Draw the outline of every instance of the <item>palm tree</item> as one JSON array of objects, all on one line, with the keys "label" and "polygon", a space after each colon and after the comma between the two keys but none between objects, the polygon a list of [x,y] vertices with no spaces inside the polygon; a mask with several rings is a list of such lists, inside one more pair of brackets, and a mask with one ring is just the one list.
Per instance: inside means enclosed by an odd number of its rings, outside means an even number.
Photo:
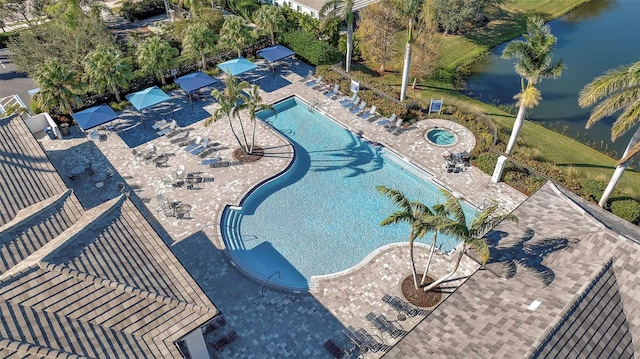
[{"label": "palm tree", "polygon": [[74,84],[77,83],[75,74],[64,64],[55,59],[52,59],[36,68],[34,75],[34,81],[38,84],[40,91],[36,94],[36,98],[40,104],[50,111],[53,110],[62,113],[73,113],[73,108],[82,106],[82,101],[79,96],[74,93]]},{"label": "palm tree", "polygon": [[349,74],[351,65],[351,59],[353,51],[353,32],[354,14],[353,10],[354,0],[328,0],[322,7],[319,12],[322,27],[326,26],[332,20],[336,18],[346,21],[347,29],[347,48],[345,62],[345,71]]},{"label": "palm tree", "polygon": [[182,49],[183,53],[189,56],[198,57],[202,62],[202,69],[206,71],[206,56],[215,53],[215,45],[217,38],[215,34],[209,29],[205,23],[196,23],[187,27],[183,32]]},{"label": "palm tree", "polygon": [[227,16],[220,31],[220,44],[227,48],[233,49],[237,51],[238,57],[242,57],[242,49],[253,40],[253,32],[247,25],[246,21],[242,18],[238,16]]},{"label": "palm tree", "polygon": [[281,8],[269,5],[264,5],[254,13],[254,21],[261,30],[269,33],[271,38],[272,45],[276,45],[275,38],[275,33],[283,30],[286,24],[286,20],[282,12]]},{"label": "palm tree", "polygon": [[385,226],[392,224],[403,223],[408,223],[411,228],[409,239],[409,248],[413,279],[415,288],[419,290],[419,284],[417,278],[417,274],[414,255],[414,243],[415,239],[424,237],[432,228],[430,224],[425,219],[434,215],[427,206],[417,201],[409,201],[402,192],[383,186],[376,186],[377,191],[391,199],[400,209],[393,213],[382,221],[380,225]]},{"label": "palm tree", "polygon": [[510,154],[515,144],[524,121],[526,110],[536,106],[541,99],[540,92],[535,86],[544,79],[560,77],[565,67],[562,60],[552,63],[552,51],[558,39],[551,34],[550,28],[541,17],[532,17],[527,20],[527,34],[522,35],[526,41],[517,40],[508,44],[503,51],[502,58],[508,59],[517,58],[514,68],[516,73],[521,76],[521,92],[514,97],[518,102],[519,109],[505,153]]},{"label": "palm tree", "polygon": [[246,109],[249,113],[250,119],[252,122],[252,136],[250,144],[246,143],[246,135],[245,138],[245,153],[249,154],[253,153],[255,142],[256,115],[259,111],[267,109],[273,112],[277,116],[275,109],[270,105],[262,102],[263,100],[260,95],[260,87],[257,85],[251,85],[247,99],[242,103],[236,106],[234,110],[235,113]]},{"label": "palm tree", "polygon": [[[607,71],[602,75],[596,78],[582,89],[579,95],[579,105],[584,108],[599,103],[591,112],[586,128],[590,127],[601,119],[621,111],[613,125],[611,132],[611,140],[614,141],[639,123],[640,117],[640,62],[631,64]],[[615,171],[599,202],[599,206],[603,207],[607,202],[615,187],[628,165],[630,159],[640,151],[640,126],[635,132],[624,152],[621,159],[617,162]]]},{"label": "palm tree", "polygon": [[487,244],[482,238],[483,235],[499,223],[505,221],[518,222],[518,217],[510,213],[499,213],[497,204],[490,205],[481,212],[467,226],[467,219],[459,200],[446,190],[441,190],[446,200],[441,206],[441,211],[442,215],[435,216],[425,219],[437,227],[440,232],[459,238],[463,243],[463,248],[459,251],[455,265],[452,271],[424,288],[425,292],[434,288],[455,274],[458,268],[464,254],[468,248],[472,248],[477,254],[483,265],[488,261],[490,252]]},{"label": "palm tree", "polygon": [[406,0],[403,7],[401,9],[402,16],[408,20],[406,44],[405,47],[405,54],[402,79],[400,101],[404,101],[409,80],[412,51],[412,47],[415,40],[414,33],[415,22],[422,8],[420,0]]},{"label": "palm tree", "polygon": [[121,101],[119,88],[128,88],[130,82],[133,77],[131,62],[128,58],[126,58],[123,52],[113,47],[101,45],[84,58],[85,76],[85,80],[89,83],[91,87],[97,91],[102,91],[110,89],[116,97],[117,101]]},{"label": "palm tree", "polygon": [[166,80],[164,74],[166,70],[176,66],[177,62],[176,57],[179,53],[178,49],[172,47],[168,42],[164,41],[157,36],[148,38],[138,45],[137,52],[137,61],[142,71],[148,74],[154,74],[161,82],[164,87],[166,84]]},{"label": "palm tree", "polygon": [[[204,125],[208,126],[222,117],[226,117],[229,123],[231,130],[239,145],[245,150],[243,143],[240,139],[233,125],[232,119],[236,113],[235,109],[239,102],[247,102],[248,98],[242,91],[249,89],[251,85],[247,81],[238,82],[236,78],[229,73],[227,73],[224,79],[225,87],[223,91],[216,89],[213,90],[211,94],[214,99],[218,102],[219,106],[209,118],[205,120]],[[241,130],[244,136],[244,127],[241,121],[240,122]],[[246,142],[246,135],[245,137],[245,144]]]}]

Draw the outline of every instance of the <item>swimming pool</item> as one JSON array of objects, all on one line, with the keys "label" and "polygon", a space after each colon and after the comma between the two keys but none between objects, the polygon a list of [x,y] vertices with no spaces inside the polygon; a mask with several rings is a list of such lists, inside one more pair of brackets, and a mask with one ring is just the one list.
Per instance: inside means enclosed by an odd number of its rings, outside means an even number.
[{"label": "swimming pool", "polygon": [[[258,116],[288,139],[294,146],[295,158],[287,171],[256,188],[244,198],[239,208],[227,207],[223,213],[221,226],[224,241],[235,264],[243,271],[259,281],[264,281],[271,276],[268,283],[287,288],[304,290],[309,288],[309,279],[313,276],[335,273],[356,265],[375,249],[388,244],[407,241],[409,233],[408,224],[380,227],[380,222],[398,208],[389,199],[376,191],[375,186],[382,185],[400,190],[411,200],[417,199],[428,205],[443,202],[438,187],[428,180],[429,176],[382,147],[371,144],[314,110],[295,97],[274,105],[278,115],[274,118],[271,112],[261,112]],[[458,242],[439,234],[439,242],[443,251],[450,251]],[[430,236],[418,241],[430,243]],[[474,214],[471,209],[467,207],[467,213]]]}]

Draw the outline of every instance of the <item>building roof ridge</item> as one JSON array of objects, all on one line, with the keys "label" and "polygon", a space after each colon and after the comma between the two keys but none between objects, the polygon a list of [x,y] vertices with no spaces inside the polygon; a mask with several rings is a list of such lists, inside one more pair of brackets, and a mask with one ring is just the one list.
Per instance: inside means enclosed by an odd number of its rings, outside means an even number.
[{"label": "building roof ridge", "polygon": [[53,254],[65,247],[82,233],[88,230],[89,224],[97,221],[110,213],[116,208],[121,207],[126,197],[124,194],[91,209],[87,211],[72,225],[52,240],[47,243],[2,274],[0,276],[0,282],[36,264],[47,256]]},{"label": "building roof ridge", "polygon": [[41,261],[37,263],[41,269],[57,272],[69,277],[85,282],[89,282],[94,285],[110,288],[121,293],[125,292],[131,295],[145,299],[197,312],[204,314],[210,314],[215,311],[199,305],[163,295],[129,285],[70,268],[62,264],[55,264]]},{"label": "building roof ridge", "polygon": [[18,341],[6,338],[0,338],[0,348],[4,348],[9,351],[22,354],[30,354],[39,357],[62,357],[70,359],[81,358],[86,358],[83,356],[79,355],[54,349],[49,347],[45,347],[32,343],[22,341]]},{"label": "building roof ridge", "polygon": [[20,210],[12,220],[6,223],[0,227],[0,233],[3,233],[11,229],[20,225],[36,215],[45,211],[55,205],[59,203],[63,202],[73,194],[73,189],[68,189],[59,194],[48,199],[31,205],[27,207]]}]

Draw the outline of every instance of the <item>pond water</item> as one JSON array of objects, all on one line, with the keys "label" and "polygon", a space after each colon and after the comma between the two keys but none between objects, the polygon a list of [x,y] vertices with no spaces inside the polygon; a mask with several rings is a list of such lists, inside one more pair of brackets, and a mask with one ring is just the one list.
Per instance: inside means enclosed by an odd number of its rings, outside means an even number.
[{"label": "pond water", "polygon": [[[539,87],[543,98],[539,105],[527,113],[527,119],[534,121],[586,143],[595,144],[597,149],[619,156],[624,150],[634,130],[612,143],[610,139],[611,125],[616,117],[603,119],[589,130],[584,129],[591,109],[581,109],[577,102],[579,91],[596,77],[613,68],[640,60],[640,0],[595,0],[582,6],[561,18],[550,22],[551,31],[558,39],[554,54],[554,59],[563,59],[567,67],[560,78],[543,80]],[[467,82],[467,94],[484,102],[498,104],[514,104],[513,95],[520,91],[520,80],[513,68],[515,60],[507,60],[500,58],[506,43],[495,48],[487,59],[476,63],[472,67],[472,75]]]}]

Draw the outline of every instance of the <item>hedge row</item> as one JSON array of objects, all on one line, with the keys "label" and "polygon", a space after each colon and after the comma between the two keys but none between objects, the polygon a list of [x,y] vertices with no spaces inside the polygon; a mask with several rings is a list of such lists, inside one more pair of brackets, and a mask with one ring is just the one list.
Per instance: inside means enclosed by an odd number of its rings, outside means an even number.
[{"label": "hedge row", "polygon": [[151,17],[162,14],[166,11],[163,0],[144,0],[136,1],[126,0],[122,5],[120,11],[120,15],[129,21],[133,22],[134,21]]},{"label": "hedge row", "polygon": [[312,35],[302,30],[296,30],[291,32],[283,34],[280,38],[280,43],[295,52],[298,57],[314,65],[332,64],[338,61],[340,57],[340,54],[326,42],[318,40]]}]

